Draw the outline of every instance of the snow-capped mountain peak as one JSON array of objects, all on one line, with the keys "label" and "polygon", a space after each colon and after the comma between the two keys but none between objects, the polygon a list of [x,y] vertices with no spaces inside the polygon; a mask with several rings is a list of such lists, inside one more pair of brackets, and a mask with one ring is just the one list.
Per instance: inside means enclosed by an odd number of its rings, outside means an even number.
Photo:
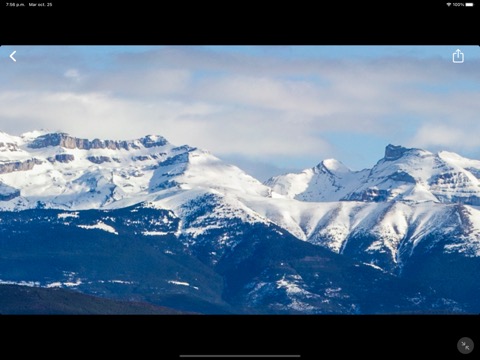
[{"label": "snow-capped mountain peak", "polygon": [[321,169],[328,171],[329,173],[333,175],[337,175],[337,176],[341,174],[349,173],[352,171],[342,163],[339,161],[335,159],[328,159],[324,160],[313,169],[319,169],[321,172]]},{"label": "snow-capped mountain peak", "polygon": [[270,186],[277,192],[291,198],[306,201],[369,201],[380,202],[384,201],[429,202],[454,203],[458,202],[475,205],[480,204],[480,161],[467,159],[453,153],[443,152],[436,154],[425,150],[414,148],[408,148],[389,144],[386,148],[384,158],[380,159],[373,168],[355,172],[351,171],[338,161],[329,159],[322,162],[312,172],[308,169],[298,174],[287,174],[270,179],[266,184]]},{"label": "snow-capped mountain peak", "polygon": [[0,154],[3,152],[11,152],[18,151],[18,144],[20,140],[18,137],[12,136],[3,132],[0,132]]},{"label": "snow-capped mountain peak", "polygon": [[4,133],[0,134],[0,180],[4,197],[0,197],[0,208],[7,210],[16,210],[39,207],[73,209],[83,209],[126,206],[152,199],[156,192],[171,188],[180,188],[184,189],[201,188],[221,192],[252,194],[269,197],[270,189],[238,168],[224,163],[208,152],[185,145],[176,147],[160,135],[149,135],[135,140],[109,140],[77,138],[63,132],[54,132],[35,131],[16,137]]},{"label": "snow-capped mountain peak", "polygon": [[432,153],[429,152],[421,149],[415,148],[407,148],[400,145],[394,145],[390,144],[386,146],[385,150],[385,154],[383,160],[386,161],[392,161],[397,160],[401,158],[405,155],[419,155],[421,156],[422,154],[427,155]]},{"label": "snow-capped mountain peak", "polygon": [[0,131],[0,142],[7,143],[14,143],[18,141],[18,137],[12,136],[4,132]]}]

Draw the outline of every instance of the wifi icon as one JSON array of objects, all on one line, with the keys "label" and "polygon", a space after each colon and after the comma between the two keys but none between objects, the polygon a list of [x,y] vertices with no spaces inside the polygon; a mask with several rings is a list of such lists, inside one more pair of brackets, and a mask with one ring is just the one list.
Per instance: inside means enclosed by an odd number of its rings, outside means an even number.
[{"label": "wifi icon", "polygon": [[449,7],[451,6],[451,3],[449,2],[445,4]]}]

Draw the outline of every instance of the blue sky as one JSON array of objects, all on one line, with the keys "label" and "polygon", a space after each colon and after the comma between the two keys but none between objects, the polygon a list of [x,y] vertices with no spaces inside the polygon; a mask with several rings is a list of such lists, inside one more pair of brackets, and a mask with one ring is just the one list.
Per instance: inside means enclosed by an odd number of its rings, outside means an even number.
[{"label": "blue sky", "polygon": [[[480,61],[480,46],[446,46],[212,46],[198,47],[102,46],[46,47],[36,46],[0,47],[0,131],[17,134],[35,129],[62,130],[75,136],[95,138],[129,139],[149,134],[161,134],[177,145],[186,144],[207,149],[218,156],[241,167],[261,180],[279,173],[311,167],[326,158],[336,158],[355,171],[372,166],[383,156],[384,147],[390,143],[435,151],[442,150],[454,151],[468,157],[480,159]],[[452,54],[458,47],[465,53],[465,63],[452,64]],[[15,64],[7,57],[13,50],[17,51]]]}]

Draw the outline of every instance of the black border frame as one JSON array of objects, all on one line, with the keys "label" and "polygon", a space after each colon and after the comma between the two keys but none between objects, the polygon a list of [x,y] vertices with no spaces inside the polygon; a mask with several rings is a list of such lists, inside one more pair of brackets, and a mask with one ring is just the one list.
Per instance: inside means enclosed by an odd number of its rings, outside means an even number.
[{"label": "black border frame", "polygon": [[[318,7],[293,3],[289,6],[282,6],[262,8],[260,4],[229,3],[219,7],[200,3],[189,5],[185,3],[159,5],[152,1],[110,4],[91,1],[74,2],[53,0],[54,6],[50,9],[3,9],[0,24],[0,45],[281,45],[480,45],[479,18],[480,0],[474,9],[446,7],[446,1],[358,2],[351,4],[344,2],[318,3]],[[464,358],[456,349],[457,340],[466,335],[478,343],[475,353],[480,351],[480,315],[333,315],[278,316],[222,315],[165,315],[161,316],[0,316],[0,327],[7,330],[4,342],[8,347],[18,343],[20,352],[31,351],[36,355],[55,353],[55,348],[72,346],[70,354],[91,356],[95,355],[149,357],[178,359],[180,354],[300,354],[302,359],[326,359],[351,356],[386,359],[393,356],[419,358]]]}]

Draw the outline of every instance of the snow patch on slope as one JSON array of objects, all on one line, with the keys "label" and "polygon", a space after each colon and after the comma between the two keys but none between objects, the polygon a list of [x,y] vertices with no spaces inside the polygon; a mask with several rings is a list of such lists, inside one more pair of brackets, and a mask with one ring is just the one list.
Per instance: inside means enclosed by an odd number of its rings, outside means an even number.
[{"label": "snow patch on slope", "polygon": [[173,280],[168,280],[167,282],[171,284],[176,285],[182,286],[191,287],[197,290],[199,290],[199,288],[195,286],[190,285],[188,282],[184,282]]},{"label": "snow patch on slope", "polygon": [[77,225],[78,227],[86,229],[97,229],[101,230],[118,235],[118,232],[112,226],[108,225],[101,221],[100,221],[93,225]]}]

